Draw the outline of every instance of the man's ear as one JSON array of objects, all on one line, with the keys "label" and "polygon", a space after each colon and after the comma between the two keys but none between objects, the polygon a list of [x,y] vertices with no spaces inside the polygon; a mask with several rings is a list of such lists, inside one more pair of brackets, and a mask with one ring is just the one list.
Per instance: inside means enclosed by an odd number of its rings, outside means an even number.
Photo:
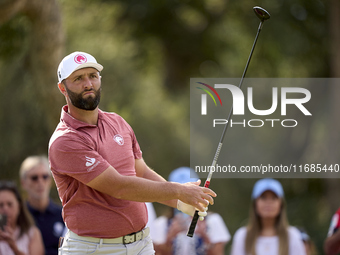
[{"label": "man's ear", "polygon": [[58,82],[58,87],[61,93],[65,96],[66,96],[66,91],[64,83],[60,82],[59,84]]}]

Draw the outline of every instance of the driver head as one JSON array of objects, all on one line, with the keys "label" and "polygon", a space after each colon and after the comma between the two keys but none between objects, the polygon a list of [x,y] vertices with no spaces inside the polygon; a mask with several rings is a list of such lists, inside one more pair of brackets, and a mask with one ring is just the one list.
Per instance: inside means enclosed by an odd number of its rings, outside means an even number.
[{"label": "driver head", "polygon": [[262,21],[266,20],[270,18],[270,14],[264,9],[260,7],[256,6],[254,7],[253,8],[253,9],[257,17]]}]

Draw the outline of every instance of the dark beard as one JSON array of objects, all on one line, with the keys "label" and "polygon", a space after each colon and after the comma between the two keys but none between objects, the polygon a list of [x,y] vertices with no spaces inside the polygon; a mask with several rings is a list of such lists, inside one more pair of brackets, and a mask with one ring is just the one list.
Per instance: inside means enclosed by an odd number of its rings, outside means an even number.
[{"label": "dark beard", "polygon": [[[86,90],[81,93],[78,94],[68,89],[66,85],[65,86],[66,90],[70,99],[72,104],[76,107],[80,109],[91,111],[95,109],[99,105],[101,94],[101,87],[97,90],[92,89]],[[85,99],[82,95],[84,92],[88,92],[89,91],[94,91],[95,95],[94,97],[90,96],[89,97]]]}]

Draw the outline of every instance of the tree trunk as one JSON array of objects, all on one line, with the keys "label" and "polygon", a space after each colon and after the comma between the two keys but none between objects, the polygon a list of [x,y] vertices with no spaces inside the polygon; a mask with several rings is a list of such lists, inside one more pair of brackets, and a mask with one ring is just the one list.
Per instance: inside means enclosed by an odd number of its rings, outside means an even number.
[{"label": "tree trunk", "polygon": [[7,145],[0,149],[0,164],[1,174],[0,178],[15,179],[17,175],[15,169],[19,169],[21,160],[29,154],[47,154],[48,140],[60,119],[60,109],[64,102],[63,96],[59,92],[57,86],[57,67],[63,56],[63,32],[58,0],[0,0],[0,26],[9,23],[9,30],[17,27],[20,34],[14,39],[22,41],[8,49],[10,51],[8,59],[1,59],[1,72],[4,77],[1,87],[3,93],[1,102],[3,111],[1,117],[1,136],[2,144]]},{"label": "tree trunk", "polygon": [[18,14],[25,15],[30,22],[29,44],[28,49],[25,53],[25,63],[24,70],[25,74],[20,74],[28,77],[34,85],[33,92],[36,96],[36,101],[43,110],[45,119],[50,129],[54,129],[58,121],[63,98],[59,93],[57,86],[57,67],[62,58],[63,50],[63,32],[60,12],[57,0],[24,0],[6,1],[0,0],[0,24],[5,23]]}]

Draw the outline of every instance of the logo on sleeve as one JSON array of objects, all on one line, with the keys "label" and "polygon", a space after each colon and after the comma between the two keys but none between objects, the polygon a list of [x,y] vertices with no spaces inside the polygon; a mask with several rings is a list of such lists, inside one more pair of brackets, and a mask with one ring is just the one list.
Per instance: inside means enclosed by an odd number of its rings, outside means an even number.
[{"label": "logo on sleeve", "polygon": [[85,156],[86,158],[86,164],[85,164],[87,167],[91,166],[95,163],[96,159],[94,158],[92,158]]},{"label": "logo on sleeve", "polygon": [[122,136],[118,134],[113,137],[113,138],[116,143],[121,146],[124,145],[124,140]]},{"label": "logo on sleeve", "polygon": [[94,158],[92,158],[85,156],[86,160],[86,164],[85,162],[86,167],[90,167],[87,170],[87,172],[91,172],[100,162],[101,161],[96,161],[96,159]]}]

